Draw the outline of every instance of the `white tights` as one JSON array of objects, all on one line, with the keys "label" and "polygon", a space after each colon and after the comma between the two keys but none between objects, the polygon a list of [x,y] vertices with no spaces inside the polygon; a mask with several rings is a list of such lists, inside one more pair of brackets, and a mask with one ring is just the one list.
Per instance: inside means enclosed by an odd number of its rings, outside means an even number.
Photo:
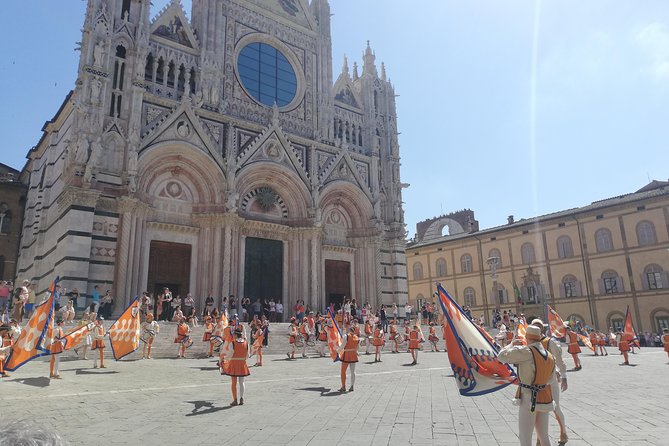
[{"label": "white tights", "polygon": [[541,446],[550,446],[548,434],[548,423],[549,413],[536,411],[534,413],[530,413],[531,403],[530,393],[522,391],[521,402],[519,409],[519,434],[520,446],[532,446],[532,440],[533,432],[536,428],[538,440]]},{"label": "white tights", "polygon": [[239,397],[242,398],[244,397],[245,387],[245,377],[242,376],[237,378],[238,379],[239,387]]}]

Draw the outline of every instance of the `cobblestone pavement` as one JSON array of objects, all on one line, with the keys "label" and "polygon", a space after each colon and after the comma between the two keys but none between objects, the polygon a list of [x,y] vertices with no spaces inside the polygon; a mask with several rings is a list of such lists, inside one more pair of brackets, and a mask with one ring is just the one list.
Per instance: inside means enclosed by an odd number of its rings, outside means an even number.
[{"label": "cobblestone pavement", "polygon": [[[263,368],[252,368],[247,386],[244,406],[230,407],[230,379],[219,375],[214,362],[210,359],[109,361],[107,369],[92,369],[92,361],[62,359],[60,380],[48,380],[48,363],[40,359],[31,362],[0,382],[0,400],[3,406],[2,421],[16,419],[37,419],[59,431],[74,445],[166,444],[295,445],[513,445],[517,444],[517,408],[510,403],[514,389],[510,387],[487,396],[461,397],[458,392],[445,353],[421,352],[418,366],[408,366],[409,354],[384,354],[382,363],[372,364],[373,356],[361,355],[355,392],[339,395],[339,366],[328,359],[300,359],[292,362],[278,355],[266,355]],[[571,440],[567,445],[666,445],[669,432],[666,413],[669,390],[667,355],[660,349],[648,349],[630,357],[635,366],[619,366],[622,357],[614,353],[605,358],[582,355],[583,371],[569,373],[569,390],[561,397]],[[557,423],[551,419],[550,431],[553,443],[558,435]]]}]

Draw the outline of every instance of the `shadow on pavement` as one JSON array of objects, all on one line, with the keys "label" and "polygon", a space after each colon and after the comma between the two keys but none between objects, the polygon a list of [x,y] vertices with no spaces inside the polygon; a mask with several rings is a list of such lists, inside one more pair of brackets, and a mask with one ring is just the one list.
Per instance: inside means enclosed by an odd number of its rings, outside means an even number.
[{"label": "shadow on pavement", "polygon": [[[231,408],[232,406],[215,407],[213,402],[207,401],[190,401],[186,402],[194,405],[192,412],[185,415],[186,416],[193,416],[204,415],[214,413],[222,410],[226,410]],[[207,408],[203,410],[199,410],[203,408]]]},{"label": "shadow on pavement", "polygon": [[75,370],[77,375],[105,375],[116,374],[120,372],[114,370],[104,371],[93,371],[85,369],[72,369]]},{"label": "shadow on pavement", "polygon": [[295,390],[306,391],[320,392],[321,396],[328,393],[332,390],[330,388],[320,387],[308,387],[306,388],[300,388]]},{"label": "shadow on pavement", "polygon": [[205,366],[201,367],[192,367],[190,368],[197,369],[198,369],[202,371],[210,371],[219,370],[219,367],[217,366]]},{"label": "shadow on pavement", "polygon": [[46,387],[50,385],[50,379],[46,377],[37,377],[35,378],[22,378],[10,380],[10,382],[16,382],[27,385],[42,388]]}]

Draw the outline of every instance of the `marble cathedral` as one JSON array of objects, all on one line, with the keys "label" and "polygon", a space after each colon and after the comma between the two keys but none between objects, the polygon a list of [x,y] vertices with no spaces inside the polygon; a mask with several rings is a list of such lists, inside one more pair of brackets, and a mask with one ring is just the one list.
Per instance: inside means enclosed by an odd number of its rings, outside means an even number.
[{"label": "marble cathedral", "polygon": [[175,294],[193,293],[200,309],[205,295],[279,299],[289,310],[298,298],[319,309],[346,296],[377,305],[407,301],[406,264],[395,93],[382,64],[379,71],[368,42],[360,72],[354,63],[352,73],[346,61],[336,80],[332,66],[329,3],[323,0],[194,0],[189,21],[179,0],[174,0],[152,19],[149,0],[88,0],[80,48],[81,54],[76,85],[52,120],[45,124],[43,137],[29,153],[24,177],[30,180],[17,276],[36,281],[41,291],[56,274],[68,289],[76,288],[90,295],[95,285],[116,295],[115,312],[119,312],[139,292],[169,286]]}]

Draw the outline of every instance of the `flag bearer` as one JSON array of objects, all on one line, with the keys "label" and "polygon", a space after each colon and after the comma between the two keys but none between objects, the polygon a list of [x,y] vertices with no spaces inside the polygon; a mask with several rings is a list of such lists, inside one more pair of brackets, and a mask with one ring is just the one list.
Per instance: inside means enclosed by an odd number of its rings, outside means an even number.
[{"label": "flag bearer", "polygon": [[[242,326],[237,326],[234,331],[234,340],[230,344],[226,355],[225,370],[225,374],[229,375],[232,379],[231,384],[231,388],[233,401],[231,402],[230,406],[244,405],[245,377],[251,375],[246,362],[248,355],[248,343],[244,335]],[[238,399],[237,384],[239,381],[239,401]]]},{"label": "flag bearer", "polygon": [[535,428],[541,446],[549,446],[548,427],[548,412],[554,410],[551,388],[549,382],[554,373],[555,363],[553,356],[541,343],[541,329],[533,324],[527,327],[526,335],[527,345],[523,346],[520,339],[514,339],[511,344],[503,348],[498,355],[498,359],[503,362],[518,365],[518,376],[520,381],[516,400],[519,404],[519,432],[520,446],[532,446],[532,435]]},{"label": "flag bearer", "polygon": [[359,337],[355,332],[355,328],[351,325],[348,332],[344,337],[343,341],[339,350],[341,361],[341,381],[342,387],[338,390],[341,392],[346,392],[346,373],[347,369],[350,369],[351,381],[351,385],[348,391],[354,391],[355,381],[356,376],[355,371],[356,365],[358,361],[358,353]]},{"label": "flag bearer", "polygon": [[[104,356],[105,342],[104,338],[106,335],[103,318],[99,318],[95,320],[95,326],[93,330],[93,341],[92,350],[98,350],[99,352],[100,368],[106,368],[104,364]],[[98,368],[98,360],[97,357],[94,361],[94,368]]]}]

